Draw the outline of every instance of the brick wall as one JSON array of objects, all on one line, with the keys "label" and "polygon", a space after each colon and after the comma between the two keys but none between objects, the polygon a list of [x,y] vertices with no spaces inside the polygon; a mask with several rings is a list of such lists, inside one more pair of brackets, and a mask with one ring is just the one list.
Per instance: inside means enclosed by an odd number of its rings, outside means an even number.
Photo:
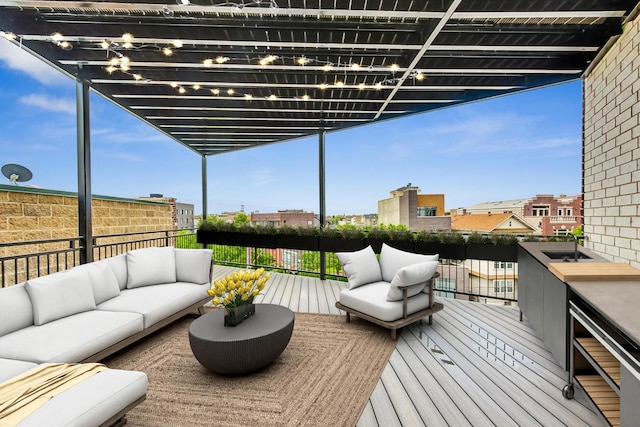
[{"label": "brick wall", "polygon": [[588,238],[586,245],[610,260],[618,262],[626,262],[640,268],[640,196],[639,192],[640,126],[639,122],[640,108],[640,21],[637,17],[634,22],[627,24],[623,33],[601,61],[584,80],[584,160],[583,173],[584,195],[584,231]]}]

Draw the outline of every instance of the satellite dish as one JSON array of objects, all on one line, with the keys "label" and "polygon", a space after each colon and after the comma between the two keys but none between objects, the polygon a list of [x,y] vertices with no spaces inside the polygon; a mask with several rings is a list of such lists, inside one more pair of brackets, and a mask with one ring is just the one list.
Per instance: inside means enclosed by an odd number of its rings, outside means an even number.
[{"label": "satellite dish", "polygon": [[30,170],[23,166],[16,164],[5,164],[1,169],[3,175],[7,178],[15,185],[17,185],[17,182],[24,182],[28,181],[32,178],[32,174]]}]

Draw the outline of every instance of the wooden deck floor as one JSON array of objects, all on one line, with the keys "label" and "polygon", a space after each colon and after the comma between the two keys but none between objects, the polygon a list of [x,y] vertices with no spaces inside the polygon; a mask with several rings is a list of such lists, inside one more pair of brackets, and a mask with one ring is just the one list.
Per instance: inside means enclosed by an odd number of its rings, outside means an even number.
[{"label": "wooden deck floor", "polygon": [[[567,400],[562,397],[561,389],[566,384],[566,375],[527,324],[519,321],[519,311],[512,308],[448,299],[439,299],[446,307],[433,317],[433,325],[413,325],[402,332],[395,349],[358,423],[358,427],[381,426],[537,426],[600,426],[602,421],[579,399]],[[256,301],[284,305],[297,312],[344,314],[334,306],[340,291],[345,286],[344,282],[273,273],[264,295],[260,295]],[[216,266],[213,273],[217,279],[235,270],[229,267]]]}]

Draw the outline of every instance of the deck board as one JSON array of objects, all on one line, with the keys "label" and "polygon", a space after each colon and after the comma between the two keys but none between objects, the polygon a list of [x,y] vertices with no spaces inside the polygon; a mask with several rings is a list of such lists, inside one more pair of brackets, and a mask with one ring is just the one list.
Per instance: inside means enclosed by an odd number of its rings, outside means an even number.
[{"label": "deck board", "polygon": [[[433,326],[425,322],[405,328],[397,342],[396,347],[358,422],[356,427],[397,426],[426,426],[543,425],[602,426],[600,419],[580,399],[566,400],[562,397],[561,388],[566,382],[566,374],[526,322],[519,322],[519,310],[509,307],[442,298],[445,309],[433,316]],[[302,276],[273,273],[263,295],[256,298],[256,302],[266,302],[288,306],[292,311],[344,315],[334,305],[346,283],[334,280],[323,280]],[[213,275],[217,279],[236,270],[231,267],[216,267]]]}]

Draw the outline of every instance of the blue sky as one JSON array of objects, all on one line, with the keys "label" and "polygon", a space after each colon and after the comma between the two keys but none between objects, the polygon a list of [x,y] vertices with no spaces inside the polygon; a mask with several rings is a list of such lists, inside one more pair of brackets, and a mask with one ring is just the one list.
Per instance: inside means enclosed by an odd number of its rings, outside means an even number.
[{"label": "blue sky", "polygon": [[[328,134],[326,138],[326,190],[328,214],[377,213],[377,200],[389,197],[389,192],[410,182],[424,193],[444,193],[446,210],[484,202],[532,197],[536,194],[575,195],[581,192],[581,82],[565,84]],[[57,190],[77,191],[75,82],[0,38],[0,103],[3,119],[0,123],[0,164],[15,163],[28,167],[35,175],[28,185]],[[196,205],[196,213],[201,212],[201,158],[190,150],[158,132],[97,95],[91,94],[92,188],[94,194],[124,197],[136,197],[159,193]],[[318,213],[318,138],[313,137],[208,157],[208,212],[237,211],[243,204],[246,212],[271,212],[281,209],[302,209]]]}]

